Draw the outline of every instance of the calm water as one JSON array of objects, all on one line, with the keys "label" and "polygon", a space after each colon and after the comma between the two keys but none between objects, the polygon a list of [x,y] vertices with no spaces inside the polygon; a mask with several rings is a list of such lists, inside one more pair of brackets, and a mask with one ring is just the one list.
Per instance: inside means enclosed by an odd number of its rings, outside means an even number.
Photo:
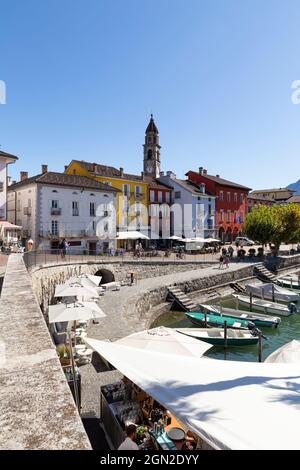
[{"label": "calm water", "polygon": [[[294,314],[288,317],[281,317],[281,322],[278,328],[260,328],[264,335],[268,337],[268,341],[263,339],[263,361],[272,352],[284,344],[294,339],[300,340],[300,313],[298,314]],[[257,361],[258,357],[257,345],[252,346],[242,347],[229,347],[226,353],[223,349],[214,347],[207,352],[205,356],[222,359],[246,361]],[[161,326],[165,326],[173,328],[181,328],[186,327],[191,328],[196,327],[185,316],[184,312],[167,312],[162,315],[153,323],[152,327]],[[213,304],[219,304],[220,300],[221,300],[223,306],[235,308],[235,302],[232,301],[232,298],[226,297],[225,298],[212,300],[208,303]],[[300,303],[298,303],[298,309],[300,312]],[[243,310],[243,309],[240,305],[238,309]]]}]

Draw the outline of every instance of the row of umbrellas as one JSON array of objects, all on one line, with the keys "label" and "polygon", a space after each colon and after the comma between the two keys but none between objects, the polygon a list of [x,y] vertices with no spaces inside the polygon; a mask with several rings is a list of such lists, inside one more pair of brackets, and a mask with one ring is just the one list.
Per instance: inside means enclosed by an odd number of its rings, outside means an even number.
[{"label": "row of umbrellas", "polygon": [[[49,323],[53,323],[64,322],[102,318],[106,316],[97,303],[90,300],[99,298],[99,287],[101,280],[101,276],[86,275],[85,274],[69,279],[66,283],[56,286],[54,298],[63,298],[65,302],[49,306]],[[70,298],[76,300],[70,303]]]}]

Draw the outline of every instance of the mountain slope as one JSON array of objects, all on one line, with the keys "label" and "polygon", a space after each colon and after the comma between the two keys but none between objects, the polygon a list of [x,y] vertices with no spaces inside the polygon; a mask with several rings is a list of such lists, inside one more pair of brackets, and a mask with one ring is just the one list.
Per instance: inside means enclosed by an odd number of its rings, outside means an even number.
[{"label": "mountain slope", "polygon": [[292,189],[297,191],[298,192],[294,194],[300,195],[300,178],[297,182],[293,183],[288,186],[289,189]]}]

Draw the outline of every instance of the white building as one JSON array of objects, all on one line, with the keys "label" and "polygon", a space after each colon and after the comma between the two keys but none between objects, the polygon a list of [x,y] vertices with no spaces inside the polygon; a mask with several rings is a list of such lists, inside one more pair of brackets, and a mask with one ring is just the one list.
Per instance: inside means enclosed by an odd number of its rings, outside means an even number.
[{"label": "white building", "polygon": [[209,194],[206,189],[205,184],[197,185],[188,180],[177,179],[174,173],[168,171],[166,175],[162,171],[157,181],[160,183],[172,189],[172,232],[178,236],[185,236],[185,238],[206,238],[215,237],[215,195]]},{"label": "white building", "polygon": [[16,160],[18,160],[18,157],[12,155],[2,151],[0,151],[0,221],[4,221],[7,220],[7,182],[8,178],[7,173],[7,168],[8,164],[15,163]]},{"label": "white building", "polygon": [[33,249],[57,249],[62,239],[66,238],[69,244],[69,251],[84,251],[88,253],[98,253],[114,247],[116,227],[116,196],[118,190],[110,186],[83,176],[62,173],[48,172],[46,165],[42,165],[42,173],[36,176],[28,178],[27,172],[21,172],[21,181],[8,187],[8,219],[11,223],[23,226],[22,237],[24,245],[30,237],[33,241]]}]

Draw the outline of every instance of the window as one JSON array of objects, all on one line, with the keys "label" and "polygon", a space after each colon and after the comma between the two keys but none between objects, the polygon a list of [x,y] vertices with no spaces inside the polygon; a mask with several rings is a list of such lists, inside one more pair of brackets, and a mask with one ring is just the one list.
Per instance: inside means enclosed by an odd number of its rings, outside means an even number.
[{"label": "window", "polygon": [[73,175],[76,175],[76,169],[73,170]]},{"label": "window", "polygon": [[93,231],[95,231],[96,225],[95,221],[92,222],[92,227]]},{"label": "window", "polygon": [[231,198],[231,193],[229,192],[227,192],[227,202],[230,202]]},{"label": "window", "polygon": [[58,193],[58,191],[54,189],[54,190],[51,191],[54,193]]},{"label": "window", "polygon": [[52,236],[58,236],[58,221],[56,220],[52,220],[51,225],[51,232]]},{"label": "window", "polygon": [[140,186],[135,186],[135,194],[138,196],[142,194],[142,191]]},{"label": "window", "polygon": [[78,240],[74,241],[70,241],[68,242],[69,246],[74,246],[72,247],[77,246],[81,246],[81,241],[77,241]]},{"label": "window", "polygon": [[107,221],[104,225],[104,232],[108,232],[108,227],[109,225]]},{"label": "window", "polygon": [[75,216],[79,216],[79,203],[77,201],[73,201],[72,204],[72,215]]},{"label": "window", "polygon": [[153,156],[152,151],[150,148],[147,153],[147,158],[148,160],[152,159],[152,154]]},{"label": "window", "polygon": [[154,190],[150,190],[150,202],[154,202],[155,200],[155,191]]},{"label": "window", "polygon": [[237,194],[235,191],[234,196],[234,203],[237,203],[237,198],[238,200],[237,195]]},{"label": "window", "polygon": [[223,201],[224,199],[224,195],[223,191],[220,191],[219,195],[220,193],[220,201]]},{"label": "window", "polygon": [[90,216],[95,216],[95,203],[93,202],[91,203],[90,204]]},{"label": "window", "polygon": [[244,197],[243,193],[241,194],[240,195],[240,203],[243,203]]},{"label": "window", "polygon": [[113,184],[110,182],[105,181],[104,184],[111,186]]},{"label": "window", "polygon": [[231,212],[229,209],[227,212],[227,222],[230,222],[231,220]]},{"label": "window", "polygon": [[51,208],[53,209],[57,209],[59,208],[59,204],[58,200],[52,200],[51,203]]},{"label": "window", "polygon": [[234,211],[234,223],[238,222],[237,221],[237,211]]},{"label": "window", "polygon": [[170,194],[171,193],[167,192],[165,194],[165,202],[169,204],[170,202]]},{"label": "window", "polygon": [[17,211],[21,211],[21,205],[20,200],[17,200]]},{"label": "window", "polygon": [[208,213],[210,217],[211,215],[211,211],[212,213],[211,208],[211,204],[208,204]]},{"label": "window", "polygon": [[181,197],[181,191],[175,191],[174,197],[176,198],[174,199],[180,199]]},{"label": "window", "polygon": [[123,195],[126,196],[130,195],[130,185],[128,184],[124,184],[123,187]]},{"label": "window", "polygon": [[31,207],[31,199],[28,199],[28,207]]},{"label": "window", "polygon": [[220,210],[220,221],[223,222],[224,222],[224,210]]},{"label": "window", "polygon": [[162,193],[163,195],[162,191],[158,191],[158,202],[161,203],[162,203]]}]

